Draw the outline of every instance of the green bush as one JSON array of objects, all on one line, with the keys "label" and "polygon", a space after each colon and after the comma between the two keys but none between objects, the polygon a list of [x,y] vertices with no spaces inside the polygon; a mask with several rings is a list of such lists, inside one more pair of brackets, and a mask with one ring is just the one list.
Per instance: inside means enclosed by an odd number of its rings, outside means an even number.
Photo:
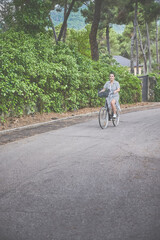
[{"label": "green bush", "polygon": [[4,114],[8,114],[17,116],[37,111],[42,112],[47,112],[52,111],[59,112],[83,108],[84,107],[91,107],[103,105],[104,100],[97,97],[97,91],[104,86],[105,82],[108,81],[110,71],[114,71],[116,74],[116,78],[120,83],[121,88],[120,95],[121,103],[129,103],[141,101],[141,88],[139,79],[129,74],[127,70],[122,67],[115,66],[107,63],[104,56],[100,61],[96,62],[81,54],[78,50],[73,47],[69,47],[63,43],[55,45],[50,33],[38,34],[34,37],[21,32],[10,31],[0,34],[0,44],[2,45],[0,57],[0,62],[2,67],[0,71],[0,112]]},{"label": "green bush", "polygon": [[106,82],[103,80],[107,80],[109,76],[109,73],[112,72],[115,74],[115,80],[119,81],[120,85],[120,103],[124,104],[127,103],[132,103],[139,102],[142,100],[141,85],[141,80],[137,77],[133,75],[130,74],[127,68],[116,65],[109,65],[107,66],[105,62],[105,64],[101,63],[100,67],[99,71],[100,70],[102,75],[103,83]]},{"label": "green bush", "polygon": [[155,76],[157,83],[154,89],[154,93],[155,99],[156,102],[160,102],[160,75],[156,74]]}]

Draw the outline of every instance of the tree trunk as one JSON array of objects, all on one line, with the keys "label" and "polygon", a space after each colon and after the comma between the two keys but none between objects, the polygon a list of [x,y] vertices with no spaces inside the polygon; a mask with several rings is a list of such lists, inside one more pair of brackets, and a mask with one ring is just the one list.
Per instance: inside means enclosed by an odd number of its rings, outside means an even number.
[{"label": "tree trunk", "polygon": [[134,43],[135,35],[135,31],[134,31],[131,38],[131,59],[130,64],[131,64],[130,68],[132,69],[130,71],[133,75],[134,73]]},{"label": "tree trunk", "polygon": [[54,25],[51,18],[50,14],[49,13],[49,17],[51,24],[54,36],[56,42],[57,44],[57,37]]},{"label": "tree trunk", "polygon": [[99,59],[98,45],[96,35],[97,37],[97,32],[100,19],[100,15],[102,2],[104,0],[95,0],[95,10],[93,18],[92,26],[91,27],[91,31],[89,36],[90,40],[91,52],[92,60],[98,61]]},{"label": "tree trunk", "polygon": [[[63,36],[63,42],[65,42],[67,30],[67,22],[64,27]],[[64,20],[67,12],[67,0],[65,0],[64,13]]]},{"label": "tree trunk", "polygon": [[107,24],[106,31],[106,37],[107,45],[107,49],[110,56],[110,47],[109,34],[109,24]]},{"label": "tree trunk", "polygon": [[138,47],[138,43],[137,30],[137,13],[138,7],[138,3],[136,0],[135,9],[135,32],[136,46],[136,72],[137,76],[139,73],[139,52],[138,49],[139,51]]},{"label": "tree trunk", "polygon": [[146,23],[147,37],[148,48],[149,58],[149,72],[153,71],[152,70],[151,61],[151,54],[150,41],[149,33],[148,24]]},{"label": "tree trunk", "polygon": [[[134,71],[134,42],[136,38],[136,57],[137,61],[136,61],[138,65],[139,65],[138,62],[138,55],[137,57],[138,53],[138,49],[137,38],[137,28],[136,30],[137,22],[137,11],[138,5],[136,0],[135,7],[135,15],[133,24],[134,28],[131,40],[131,72],[133,75]],[[136,66],[136,74],[137,74],[139,70],[139,66],[138,66]]]},{"label": "tree trunk", "polygon": [[157,62],[157,66],[158,72],[160,70],[160,66],[158,65],[160,65],[159,58],[159,53],[158,49],[159,51],[158,46],[158,23],[156,19],[156,56]]},{"label": "tree trunk", "polygon": [[136,73],[138,76],[139,72],[139,49],[138,46],[139,48],[138,44],[137,31],[136,34]]},{"label": "tree trunk", "polygon": [[147,72],[147,61],[145,51],[143,47],[141,33],[138,25],[139,39],[140,43],[140,47],[141,49],[144,61],[144,74],[148,73]]},{"label": "tree trunk", "polygon": [[76,0],[72,0],[72,1],[67,12],[62,25],[58,38],[58,42],[59,41],[61,40],[64,29],[67,22],[67,20],[73,7]]}]

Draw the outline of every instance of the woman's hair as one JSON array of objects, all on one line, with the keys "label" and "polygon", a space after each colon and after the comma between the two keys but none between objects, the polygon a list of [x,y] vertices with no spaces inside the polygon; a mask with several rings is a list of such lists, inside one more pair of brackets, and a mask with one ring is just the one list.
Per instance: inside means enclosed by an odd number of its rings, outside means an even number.
[{"label": "woman's hair", "polygon": [[110,72],[110,74],[109,75],[113,74],[115,78],[115,73],[114,72]]}]

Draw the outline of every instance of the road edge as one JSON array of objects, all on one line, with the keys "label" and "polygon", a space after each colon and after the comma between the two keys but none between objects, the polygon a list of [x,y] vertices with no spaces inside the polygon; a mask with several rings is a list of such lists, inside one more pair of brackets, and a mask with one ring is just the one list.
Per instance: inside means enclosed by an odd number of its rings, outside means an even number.
[{"label": "road edge", "polygon": [[[0,131],[0,135],[4,135],[12,132],[22,130],[33,129],[44,125],[44,126],[55,122],[59,122],[67,120],[86,117],[90,116],[94,116],[93,117],[98,114],[98,111],[94,112],[90,112],[90,113],[76,115],[63,118],[61,118],[45,122],[37,123],[29,125],[19,127],[10,129],[5,129],[7,130]],[[143,106],[139,106],[123,108],[121,110],[121,114],[123,114],[138,111],[146,110],[151,109],[160,108],[160,102],[157,102],[157,103],[145,105]]]}]

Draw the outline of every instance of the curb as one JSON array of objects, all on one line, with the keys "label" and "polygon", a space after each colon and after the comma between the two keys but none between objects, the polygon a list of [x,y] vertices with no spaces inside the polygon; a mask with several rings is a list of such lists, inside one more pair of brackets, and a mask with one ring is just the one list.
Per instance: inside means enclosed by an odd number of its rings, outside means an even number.
[{"label": "curb", "polygon": [[[88,116],[94,117],[93,116],[98,114],[98,111],[95,112],[92,112],[84,114],[76,115],[68,117],[62,118],[57,119],[45,122],[37,123],[29,125],[19,127],[5,130],[1,131],[0,130],[0,135],[4,135],[3,134],[19,130],[24,130],[32,128],[32,129],[41,126],[46,125],[51,123],[63,121],[71,119],[87,117]],[[160,102],[156,102],[158,103],[152,104],[141,106],[130,107],[124,108],[121,109],[121,114],[137,111],[145,110],[150,109],[156,108],[160,108]]]},{"label": "curb", "polygon": [[10,132],[20,130],[32,128],[41,126],[56,122],[58,122],[66,120],[71,119],[82,117],[91,116],[98,114],[98,112],[89,112],[91,113],[76,115],[64,118],[61,118],[45,122],[37,123],[33,124],[20,127],[11,129],[7,129],[7,130],[0,131],[0,135],[2,135],[8,132]]},{"label": "curb", "polygon": [[[57,119],[46,122],[38,123],[30,125],[20,127],[6,130],[0,131],[0,145],[4,145],[4,144],[32,136],[38,134],[47,132],[55,130],[62,128],[71,126],[75,124],[82,123],[90,120],[98,116],[98,111],[94,112],[92,112],[84,114],[77,115],[64,118]],[[121,114],[129,113],[139,111],[160,108],[160,102],[158,103],[150,104],[142,106],[130,107],[121,109]]]}]

